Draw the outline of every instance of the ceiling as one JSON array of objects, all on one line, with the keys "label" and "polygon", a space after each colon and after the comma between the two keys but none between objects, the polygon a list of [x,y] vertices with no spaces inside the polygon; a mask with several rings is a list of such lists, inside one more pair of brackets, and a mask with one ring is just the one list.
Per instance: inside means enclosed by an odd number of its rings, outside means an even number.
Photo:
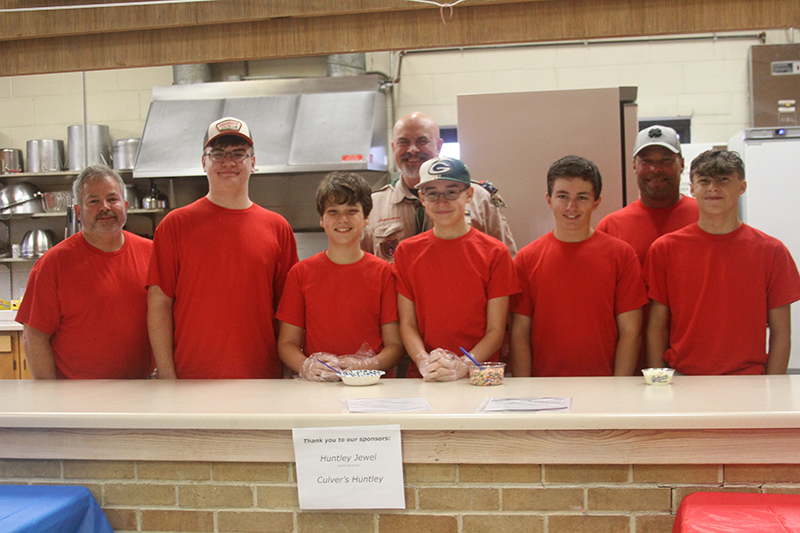
[{"label": "ceiling", "polygon": [[531,42],[800,27],[799,0],[465,0],[450,9],[412,0],[0,0],[0,76],[147,66],[296,57],[383,50],[397,50]]}]

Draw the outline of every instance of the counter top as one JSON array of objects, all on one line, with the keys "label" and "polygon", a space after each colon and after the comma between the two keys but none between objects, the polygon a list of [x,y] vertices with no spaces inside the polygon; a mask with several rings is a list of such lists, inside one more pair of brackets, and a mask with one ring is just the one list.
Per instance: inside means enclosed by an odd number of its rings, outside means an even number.
[{"label": "counter top", "polygon": [[17,323],[15,319],[17,312],[16,310],[0,310],[0,331],[22,331],[23,327],[22,324]]},{"label": "counter top", "polygon": [[[196,429],[201,430],[286,430],[298,427],[318,427],[352,425],[399,424],[403,430],[432,431],[467,430],[548,430],[745,429],[800,428],[800,375],[779,376],[732,376],[718,377],[676,376],[671,387],[646,386],[642,377],[606,378],[509,378],[499,387],[474,387],[466,380],[447,383],[426,383],[420,380],[384,379],[372,387],[348,387],[340,383],[315,383],[302,380],[247,380],[169,381],[147,380],[113,381],[46,381],[0,380],[0,428]],[[571,412],[552,412],[487,414],[474,412],[483,399],[495,397],[572,397]],[[434,410],[430,412],[359,414],[342,411],[342,398],[398,398],[425,397]]]}]

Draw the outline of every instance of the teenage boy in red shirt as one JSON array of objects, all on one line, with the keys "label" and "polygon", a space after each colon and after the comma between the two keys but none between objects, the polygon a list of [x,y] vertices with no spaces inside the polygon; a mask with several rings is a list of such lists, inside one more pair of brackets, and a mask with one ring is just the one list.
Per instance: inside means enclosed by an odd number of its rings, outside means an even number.
[{"label": "teenage boy in red shirt", "polygon": [[[781,242],[743,223],[738,216],[738,199],[746,190],[744,164],[737,153],[724,150],[709,150],[699,155],[691,164],[691,190],[697,201],[700,213],[699,222],[655,240],[648,254],[644,268],[651,302],[647,334],[648,360],[652,367],[661,367],[667,364],[683,374],[786,374],[790,352],[790,304],[800,298],[800,276],[789,252]],[[767,350],[767,326],[770,332]]]},{"label": "teenage boy in red shirt", "polygon": [[394,271],[397,279],[398,305],[401,335],[407,352],[412,360],[406,377],[422,377],[428,381],[449,381],[465,377],[471,364],[460,352],[461,347],[468,349],[478,361],[497,361],[506,327],[509,296],[520,291],[509,250],[502,242],[471,227],[465,219],[465,209],[473,194],[468,168],[460,160],[444,157],[426,160],[420,167],[420,180],[416,187],[427,215],[433,222],[433,228],[401,242],[394,254]]},{"label": "teenage boy in red shirt", "polygon": [[[317,189],[316,202],[321,224],[328,238],[328,249],[294,265],[289,272],[276,317],[281,321],[278,342],[279,355],[285,365],[306,379],[318,381],[334,381],[339,379],[337,374],[321,362],[339,370],[374,369],[389,371],[400,361],[403,353],[398,324],[396,287],[391,265],[360,248],[360,241],[372,208],[371,187],[361,176],[352,173],[334,172],[326,176]],[[372,355],[368,357],[361,349],[363,344]]]},{"label": "teenage boy in red shirt", "polygon": [[591,228],[591,215],[600,204],[602,184],[600,172],[592,162],[577,156],[567,156],[552,164],[547,177],[547,202],[555,217],[555,230],[523,248],[516,256],[515,261],[523,292],[512,302],[511,358],[514,377],[589,376],[629,376],[633,374],[641,343],[642,307],[647,301],[640,265],[633,247],[619,239]]}]

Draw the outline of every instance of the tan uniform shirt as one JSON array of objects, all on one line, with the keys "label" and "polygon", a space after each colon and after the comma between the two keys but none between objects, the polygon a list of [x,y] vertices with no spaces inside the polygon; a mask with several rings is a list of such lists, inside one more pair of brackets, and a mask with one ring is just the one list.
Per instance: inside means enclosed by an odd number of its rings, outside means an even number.
[{"label": "tan uniform shirt", "polygon": [[[361,245],[364,250],[390,262],[393,261],[394,252],[400,242],[415,235],[415,220],[419,201],[410,191],[403,180],[399,179],[394,186],[388,185],[372,194],[373,208],[369,216],[369,220],[362,237]],[[516,254],[517,248],[506,220],[492,200],[490,193],[478,184],[473,184],[473,200],[466,204],[466,221],[473,227],[501,241],[507,246],[512,257]],[[423,231],[431,228],[432,224],[426,215]]]}]

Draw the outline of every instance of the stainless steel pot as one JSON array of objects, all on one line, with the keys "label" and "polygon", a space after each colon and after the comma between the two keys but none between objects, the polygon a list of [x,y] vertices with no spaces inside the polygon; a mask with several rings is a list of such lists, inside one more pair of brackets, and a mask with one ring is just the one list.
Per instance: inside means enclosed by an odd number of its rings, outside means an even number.
[{"label": "stainless steel pot", "polygon": [[43,206],[41,200],[41,194],[36,186],[30,183],[24,182],[9,185],[0,190],[0,215],[17,214],[27,214],[44,212]]},{"label": "stainless steel pot", "polygon": [[68,135],[68,162],[70,171],[79,171],[90,165],[104,164],[111,167],[112,161],[112,155],[111,151],[112,145],[109,126],[91,124],[87,126],[88,163],[84,149],[84,129],[82,125],[75,125],[67,127]]},{"label": "stainless steel pot", "polygon": [[132,185],[126,185],[124,192],[124,197],[128,204],[128,209],[138,209],[141,207],[140,203],[139,194],[136,188],[136,185],[130,184]]},{"label": "stainless steel pot", "polygon": [[49,139],[42,139],[38,140],[30,140],[26,142],[28,166],[28,172],[56,172],[64,170],[65,166],[64,151],[64,142],[61,140]]},{"label": "stainless steel pot", "polygon": [[0,150],[0,174],[14,173],[23,171],[23,162],[22,151],[18,149],[4,148]]},{"label": "stainless steel pot", "polygon": [[112,153],[113,159],[113,164],[115,169],[125,170],[134,168],[140,142],[140,138],[130,138],[128,139],[121,139],[113,141]]},{"label": "stainless steel pot", "polygon": [[45,230],[37,229],[25,233],[21,242],[21,257],[27,259],[40,257],[55,244],[55,234],[50,230]]}]

